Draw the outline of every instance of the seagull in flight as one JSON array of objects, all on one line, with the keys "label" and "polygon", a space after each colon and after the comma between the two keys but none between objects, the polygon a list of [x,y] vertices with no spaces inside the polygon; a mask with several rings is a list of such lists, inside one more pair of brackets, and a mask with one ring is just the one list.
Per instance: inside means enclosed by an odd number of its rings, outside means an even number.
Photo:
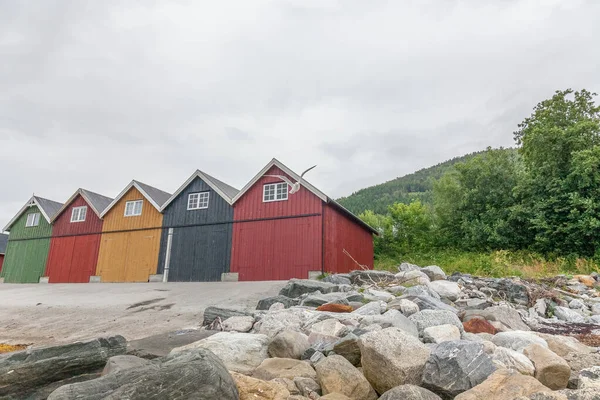
[{"label": "seagull in flight", "polygon": [[291,188],[289,192],[291,194],[293,194],[299,191],[304,175],[309,171],[316,167],[318,165],[314,165],[306,170],[301,174],[300,179],[299,181],[294,183],[285,176],[281,175],[264,175],[270,177],[275,177],[280,179],[287,183],[290,187]]}]

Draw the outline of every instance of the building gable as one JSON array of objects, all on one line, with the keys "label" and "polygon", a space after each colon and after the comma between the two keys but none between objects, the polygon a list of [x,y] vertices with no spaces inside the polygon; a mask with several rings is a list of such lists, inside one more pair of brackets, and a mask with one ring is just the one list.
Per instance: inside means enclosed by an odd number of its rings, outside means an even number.
[{"label": "building gable", "polygon": [[[112,205],[103,214],[103,232],[141,229],[158,228],[162,228],[162,215],[158,210],[136,187],[131,186],[124,194],[120,195]],[[139,201],[142,200],[142,206],[141,215],[137,216],[125,216],[125,210],[127,202]]]},{"label": "building gable", "polygon": [[[31,205],[21,212],[15,220],[11,222],[9,240],[31,239],[38,238],[49,238],[53,228],[43,215],[41,209],[36,205]],[[27,219],[29,214],[34,214],[39,213],[40,214],[38,226],[27,227],[26,225]]]},{"label": "building gable", "polygon": [[[164,227],[209,224],[227,222],[233,221],[233,209],[227,200],[214,190],[213,187],[196,175],[185,187],[178,190],[172,199],[168,201],[163,209],[164,218],[163,223]],[[189,195],[196,193],[208,193],[208,207],[200,209],[188,209]]]},{"label": "building gable", "polygon": [[[96,213],[94,209],[89,203],[81,194],[77,193],[73,199],[67,204],[53,220],[52,236],[75,235],[101,233],[102,229],[102,221]],[[87,207],[84,221],[76,222],[71,221],[73,210],[73,208]]]}]

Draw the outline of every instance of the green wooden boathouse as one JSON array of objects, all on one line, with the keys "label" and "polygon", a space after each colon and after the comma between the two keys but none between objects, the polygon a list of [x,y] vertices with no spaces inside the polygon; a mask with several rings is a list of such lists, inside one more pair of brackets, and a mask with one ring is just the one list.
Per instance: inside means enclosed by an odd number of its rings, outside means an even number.
[{"label": "green wooden boathouse", "polygon": [[13,218],[4,229],[9,235],[5,258],[0,277],[4,278],[4,283],[38,283],[40,278],[44,276],[49,249],[52,230],[51,219],[61,208],[63,204],[35,196],[33,196]]}]

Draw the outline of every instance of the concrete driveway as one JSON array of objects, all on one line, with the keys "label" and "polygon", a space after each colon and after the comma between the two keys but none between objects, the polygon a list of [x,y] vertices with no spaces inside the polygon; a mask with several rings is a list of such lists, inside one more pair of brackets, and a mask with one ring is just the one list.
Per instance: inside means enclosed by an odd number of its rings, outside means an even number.
[{"label": "concrete driveway", "polygon": [[0,342],[10,344],[45,344],[65,342],[116,334],[122,335],[129,340],[137,339],[164,332],[201,326],[203,309],[212,305],[242,309],[254,309],[259,299],[277,294],[286,282],[282,281],[264,282],[169,283],[106,284],[0,284]]}]

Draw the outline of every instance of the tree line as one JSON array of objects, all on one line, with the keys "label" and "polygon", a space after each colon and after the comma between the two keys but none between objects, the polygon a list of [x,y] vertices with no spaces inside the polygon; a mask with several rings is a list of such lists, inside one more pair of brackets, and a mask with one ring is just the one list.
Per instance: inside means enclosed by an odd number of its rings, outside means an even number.
[{"label": "tree line", "polygon": [[368,210],[359,215],[363,220],[379,230],[380,236],[375,239],[376,254],[393,256],[439,248],[450,248],[468,251],[527,250],[550,256],[573,256],[600,259],[600,107],[594,103],[595,92],[566,90],[555,91],[552,98],[543,101],[535,106],[531,115],[518,125],[513,137],[518,149],[491,149],[455,164],[433,181],[432,200],[427,203],[418,200],[405,203],[398,202],[388,207],[385,213]]}]

